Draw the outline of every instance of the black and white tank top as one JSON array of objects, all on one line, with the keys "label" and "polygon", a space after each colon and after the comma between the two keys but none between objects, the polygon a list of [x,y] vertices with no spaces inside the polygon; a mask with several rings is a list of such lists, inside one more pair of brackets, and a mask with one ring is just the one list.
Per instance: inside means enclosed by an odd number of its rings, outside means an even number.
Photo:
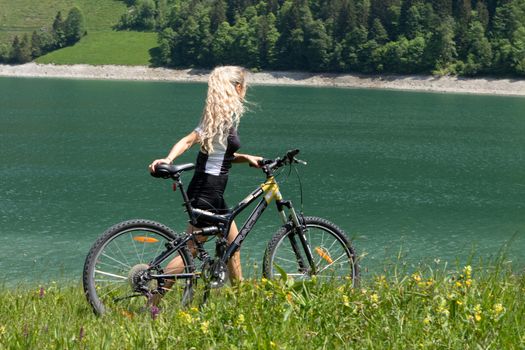
[{"label": "black and white tank top", "polygon": [[[199,151],[197,158],[195,171],[217,176],[220,175],[227,175],[232,165],[232,162],[234,158],[234,154],[240,147],[240,140],[236,128],[231,128],[228,136],[226,147],[220,144],[218,140],[213,140],[213,147],[214,149],[213,153],[209,154]],[[195,130],[200,136],[202,133],[202,129],[198,126]]]}]

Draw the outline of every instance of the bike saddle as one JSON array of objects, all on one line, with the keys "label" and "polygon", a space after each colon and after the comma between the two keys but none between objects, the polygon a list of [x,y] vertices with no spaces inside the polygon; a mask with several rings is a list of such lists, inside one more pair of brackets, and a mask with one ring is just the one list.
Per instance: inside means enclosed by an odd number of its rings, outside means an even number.
[{"label": "bike saddle", "polygon": [[176,165],[162,164],[158,164],[155,168],[155,172],[151,173],[152,177],[163,178],[165,179],[179,176],[181,172],[194,169],[195,165],[191,163]]}]

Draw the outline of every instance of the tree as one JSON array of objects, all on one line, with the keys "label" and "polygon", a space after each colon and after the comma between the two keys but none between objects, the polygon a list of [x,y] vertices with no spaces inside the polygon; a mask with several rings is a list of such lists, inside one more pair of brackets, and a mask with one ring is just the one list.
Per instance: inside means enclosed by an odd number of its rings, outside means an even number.
[{"label": "tree", "polygon": [[370,38],[374,40],[379,44],[381,45],[385,44],[388,40],[388,34],[381,22],[380,19],[376,18],[373,22],[372,26],[370,30]]},{"label": "tree", "polygon": [[9,62],[9,54],[10,54],[8,45],[1,43],[0,44],[0,62],[6,63]]},{"label": "tree", "polygon": [[330,49],[332,45],[331,41],[321,20],[316,20],[311,25],[306,28],[305,36],[306,46],[306,56],[308,59],[308,69],[312,71],[327,71],[331,57]]},{"label": "tree", "polygon": [[236,23],[232,28],[233,44],[231,48],[232,59],[232,63],[252,67],[259,67],[259,50],[257,38],[256,27],[257,17],[252,17],[249,24],[245,17],[239,17],[236,19]]},{"label": "tree", "polygon": [[278,29],[281,34],[277,43],[280,68],[289,69],[306,69],[308,65],[308,58],[306,52],[307,43],[305,36],[306,28],[313,24],[312,14],[307,0],[286,0],[280,9],[278,20]]},{"label": "tree", "polygon": [[52,25],[52,32],[54,40],[54,48],[61,48],[65,46],[66,45],[65,26],[64,20],[63,20],[62,16],[61,11],[58,11],[55,17],[54,21]]},{"label": "tree", "polygon": [[18,36],[15,36],[12,45],[10,60],[13,63],[25,63],[31,61],[32,58],[31,53],[31,49],[29,41],[27,34],[25,34],[21,41]]},{"label": "tree", "polygon": [[259,44],[259,60],[261,68],[272,68],[276,62],[277,56],[277,50],[276,46],[280,35],[276,27],[276,17],[271,11],[268,14],[259,16],[257,20],[257,33]]},{"label": "tree", "polygon": [[215,0],[211,8],[210,18],[211,26],[211,33],[215,33],[221,24],[222,23],[227,20],[226,13],[226,5],[223,0]]},{"label": "tree", "polygon": [[488,40],[485,36],[485,32],[483,26],[479,21],[476,20],[471,22],[467,35],[467,54],[463,73],[470,75],[472,75],[485,70],[491,65],[492,57],[492,51],[491,46]]},{"label": "tree", "polygon": [[38,32],[37,31],[33,31],[31,38],[31,54],[32,58],[36,58],[42,55],[43,51],[42,50],[42,43],[41,38]]},{"label": "tree", "polygon": [[173,56],[172,49],[174,45],[176,34],[173,29],[168,27],[159,32],[157,40],[159,50],[158,51],[157,64],[160,65],[171,66],[173,65],[172,56]]},{"label": "tree", "polygon": [[211,53],[215,64],[227,64],[230,60],[232,55],[231,51],[234,41],[232,34],[232,30],[230,25],[227,21],[223,21],[219,26],[213,37],[211,44]]},{"label": "tree", "polygon": [[356,13],[360,14],[356,17],[356,24],[357,26],[361,26],[362,29],[368,30],[368,24],[370,16],[370,7],[371,5],[370,0],[355,0]]},{"label": "tree", "polygon": [[86,33],[84,18],[81,12],[77,7],[73,7],[69,12],[67,17],[64,23],[64,33],[66,45],[72,45],[79,41]]},{"label": "tree", "polygon": [[342,56],[345,68],[348,71],[362,71],[363,67],[363,61],[367,58],[365,52],[367,50],[363,50],[364,45],[367,43],[368,33],[365,27],[361,26],[357,26],[355,29],[348,33],[344,40],[341,42],[342,50]]},{"label": "tree", "polygon": [[425,54],[425,62],[429,70],[430,69],[436,69],[436,71],[443,74],[454,73],[453,66],[457,57],[456,44],[454,40],[454,20],[450,17],[446,17],[436,29],[435,33],[430,38],[429,42],[426,47]]},{"label": "tree", "polygon": [[516,73],[521,75],[525,75],[525,25],[521,26],[514,32],[512,40],[513,45],[512,58],[512,65]]},{"label": "tree", "polygon": [[437,15],[441,17],[442,18],[448,17],[452,17],[453,15],[453,11],[452,0],[434,0],[431,2]]},{"label": "tree", "polygon": [[489,12],[487,7],[483,0],[478,0],[478,1],[476,5],[476,12],[477,18],[481,24],[482,24],[485,31],[487,31],[489,26],[490,17],[489,16]]},{"label": "tree", "polygon": [[388,33],[390,37],[394,37],[397,29],[401,6],[401,0],[371,0],[370,5],[371,3],[371,18],[374,19],[376,18],[380,20],[383,25]]}]

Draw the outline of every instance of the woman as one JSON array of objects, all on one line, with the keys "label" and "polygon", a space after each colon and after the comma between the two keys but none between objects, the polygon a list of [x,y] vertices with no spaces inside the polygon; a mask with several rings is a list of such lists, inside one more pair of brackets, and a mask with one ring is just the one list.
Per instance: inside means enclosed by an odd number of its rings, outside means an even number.
[{"label": "woman", "polygon": [[[223,196],[227,182],[229,170],[232,163],[246,162],[258,168],[258,161],[263,158],[236,152],[240,147],[240,142],[237,133],[238,124],[245,110],[244,106],[246,90],[245,70],[241,67],[227,66],[214,68],[209,78],[206,104],[199,125],[191,132],[175,144],[166,158],[154,160],[149,167],[150,172],[154,172],[157,164],[164,163],[170,164],[178,157],[196,143],[200,143],[200,150],[197,157],[195,173],[188,187],[188,196],[192,202],[193,207],[212,211],[218,213],[227,209]],[[242,280],[242,274],[240,259],[240,253],[238,250],[232,257],[228,264],[229,273],[232,280]],[[183,268],[181,258],[175,258],[167,265],[166,273],[180,273]],[[237,237],[238,230],[234,222],[227,237],[229,244]],[[192,232],[197,228],[191,225],[188,232]],[[206,239],[202,236],[201,241]]]}]

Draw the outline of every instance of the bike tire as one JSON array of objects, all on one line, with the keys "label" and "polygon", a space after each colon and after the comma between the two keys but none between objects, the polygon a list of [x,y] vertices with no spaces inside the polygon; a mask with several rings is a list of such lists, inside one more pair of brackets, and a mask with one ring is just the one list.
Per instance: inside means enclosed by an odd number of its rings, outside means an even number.
[{"label": "bike tire", "polygon": [[[264,255],[263,266],[263,276],[270,279],[279,278],[284,272],[287,277],[298,279],[311,279],[314,275],[321,278],[327,277],[342,280],[351,280],[352,286],[357,286],[359,279],[359,268],[355,251],[344,231],[328,220],[316,217],[305,217],[303,223],[306,228],[305,235],[314,259],[315,268],[312,268],[307,259],[305,250],[296,233],[291,222],[282,226],[269,242]],[[303,267],[300,266],[299,259],[294,251],[290,237],[295,237],[295,243],[303,262]]]},{"label": "bike tire", "polygon": [[[85,295],[95,314],[101,315],[107,312],[119,311],[126,316],[146,310],[150,302],[145,294],[140,295],[132,290],[138,277],[147,268],[149,263],[165,249],[165,243],[172,241],[177,238],[177,234],[168,227],[157,222],[140,219],[135,219],[122,222],[111,227],[98,238],[91,248],[86,258],[83,271],[83,286]],[[176,283],[170,289],[171,295],[175,289],[179,292],[182,304],[190,302],[193,294],[193,279],[187,279]],[[194,271],[193,257],[185,245],[164,262],[160,268],[164,268],[173,257],[180,256],[184,265],[184,272],[189,273]],[[146,287],[152,291],[156,290],[156,280],[151,280]],[[132,298],[128,296],[138,294]]]}]

